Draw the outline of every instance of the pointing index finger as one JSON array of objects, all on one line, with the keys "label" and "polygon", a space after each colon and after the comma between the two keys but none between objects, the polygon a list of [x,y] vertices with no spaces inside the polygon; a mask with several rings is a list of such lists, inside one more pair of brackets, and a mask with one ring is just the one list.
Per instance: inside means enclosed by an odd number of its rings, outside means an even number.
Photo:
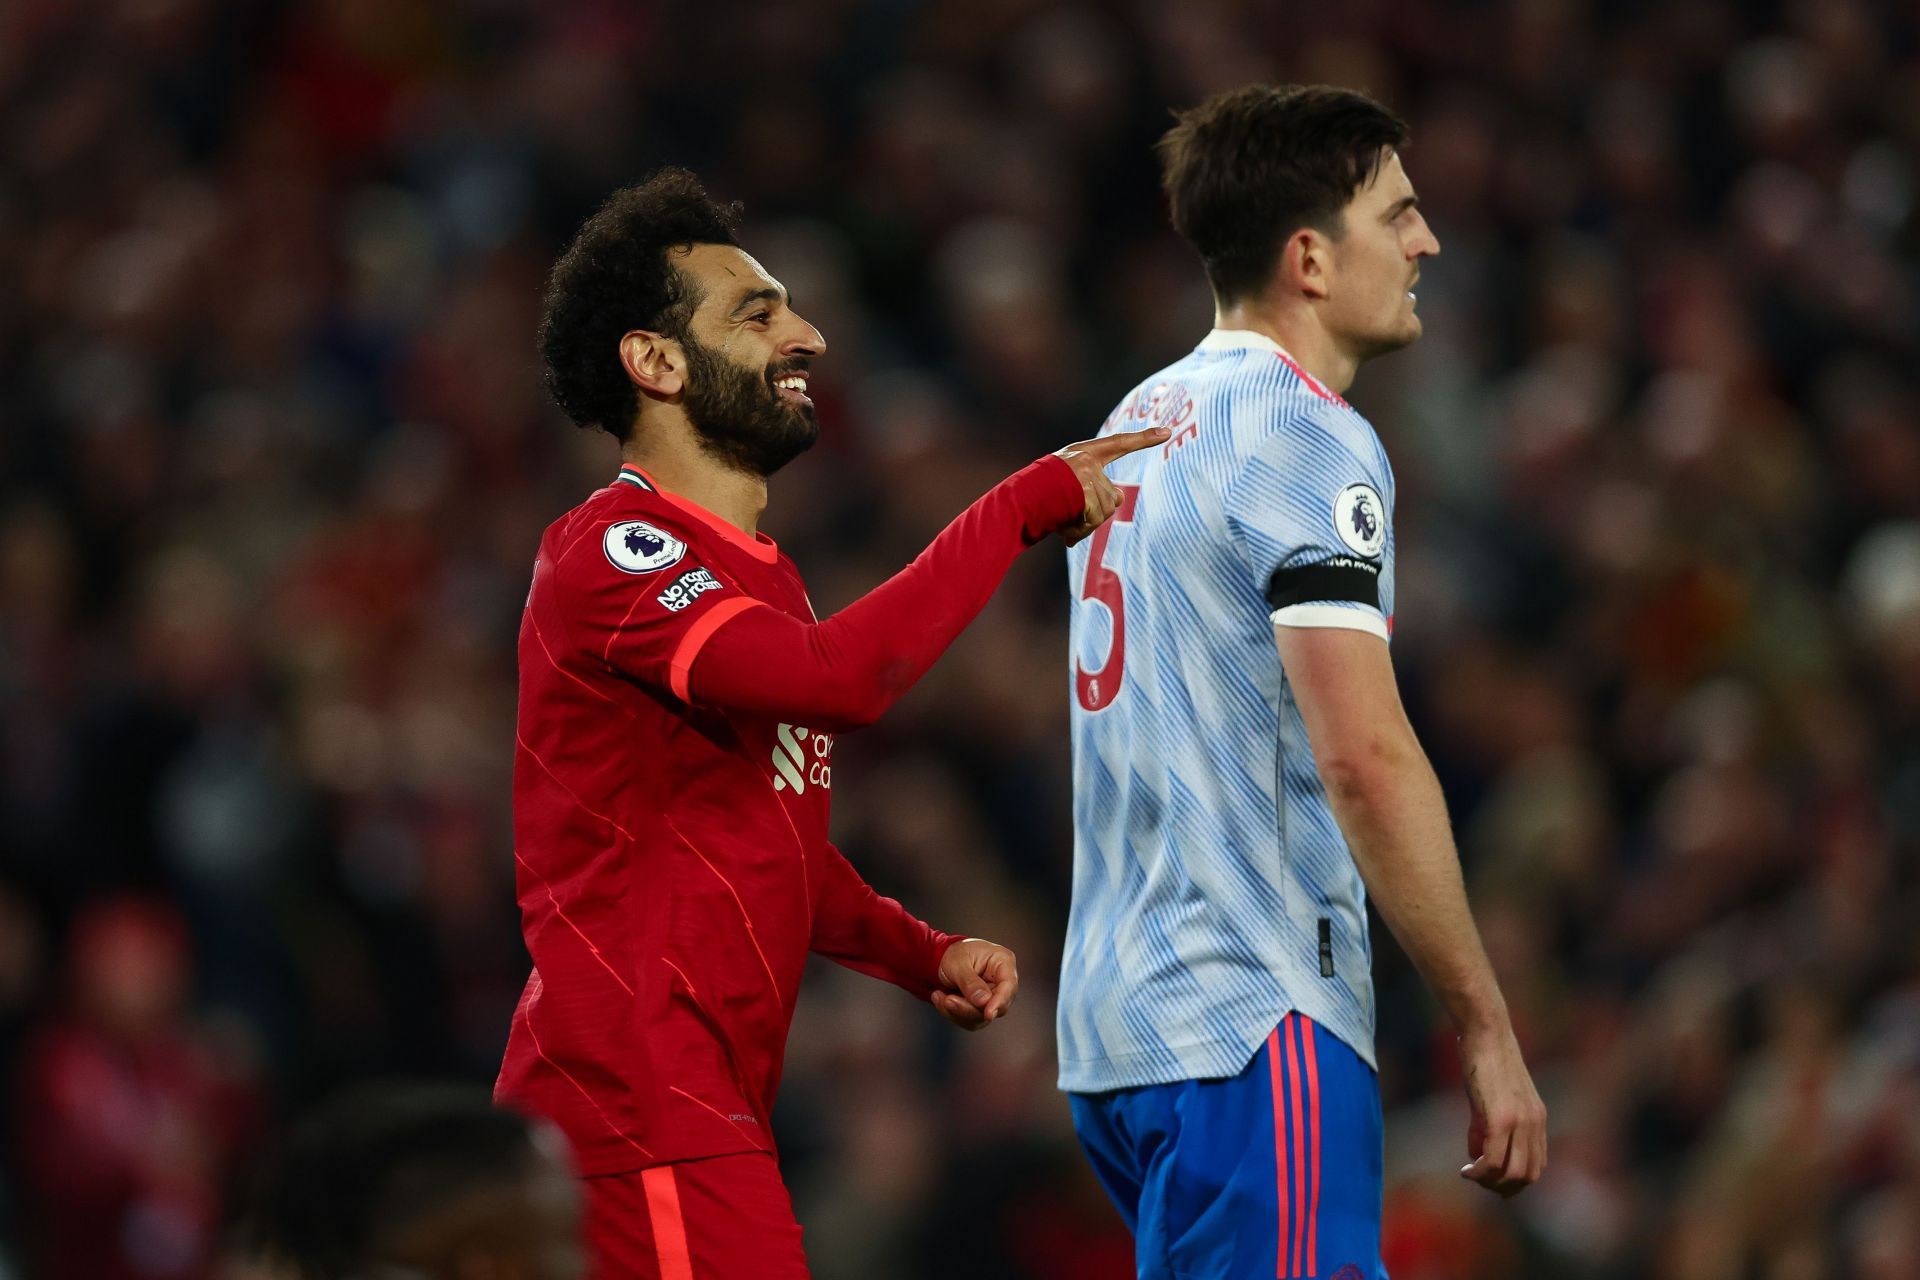
[{"label": "pointing index finger", "polygon": [[1165,443],[1172,433],[1168,427],[1157,427],[1139,431],[1120,433],[1092,440],[1078,447],[1104,464],[1136,451]]}]

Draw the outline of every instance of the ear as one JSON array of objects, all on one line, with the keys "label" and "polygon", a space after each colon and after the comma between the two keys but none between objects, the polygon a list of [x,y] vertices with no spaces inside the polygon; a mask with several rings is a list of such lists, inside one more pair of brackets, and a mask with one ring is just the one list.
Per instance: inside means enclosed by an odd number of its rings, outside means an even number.
[{"label": "ear", "polygon": [[1282,246],[1278,274],[1290,293],[1312,299],[1325,299],[1328,295],[1331,264],[1330,243],[1320,232],[1308,227],[1302,227],[1294,232]]},{"label": "ear", "polygon": [[684,352],[678,341],[655,331],[635,330],[622,335],[619,348],[621,361],[628,377],[642,392],[664,399],[679,394],[684,388],[686,362]]}]

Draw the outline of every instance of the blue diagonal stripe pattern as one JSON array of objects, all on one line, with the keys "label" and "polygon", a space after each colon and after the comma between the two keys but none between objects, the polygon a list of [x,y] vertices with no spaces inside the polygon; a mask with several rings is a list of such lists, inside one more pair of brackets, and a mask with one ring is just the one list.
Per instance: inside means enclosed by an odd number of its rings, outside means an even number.
[{"label": "blue diagonal stripe pattern", "polygon": [[[1331,811],[1277,653],[1267,589],[1277,571],[1362,559],[1377,567],[1377,606],[1349,598],[1299,602],[1280,621],[1339,626],[1340,619],[1389,635],[1394,596],[1393,475],[1375,431],[1356,411],[1306,376],[1268,338],[1216,331],[1190,355],[1135,387],[1105,423],[1102,434],[1166,423],[1176,432],[1167,447],[1131,454],[1108,469],[1116,483],[1137,488],[1131,520],[1111,526],[1098,567],[1118,575],[1118,593],[1089,577],[1094,539],[1069,550],[1074,846],[1073,899],[1059,994],[1060,1087],[1087,1093],[1238,1074],[1286,1012],[1297,1009],[1373,1063],[1374,1009],[1364,889]],[[1358,531],[1337,528],[1335,500],[1356,484],[1373,490],[1386,526],[1375,552]],[[1105,664],[1100,694],[1083,703],[1075,671],[1094,672]],[[1116,610],[1124,615],[1124,642],[1111,654]]]}]

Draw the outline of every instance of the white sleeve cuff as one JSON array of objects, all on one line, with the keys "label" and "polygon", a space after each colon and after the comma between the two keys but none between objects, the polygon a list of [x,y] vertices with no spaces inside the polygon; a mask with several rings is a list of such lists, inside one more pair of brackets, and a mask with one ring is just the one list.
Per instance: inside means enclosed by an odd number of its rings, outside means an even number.
[{"label": "white sleeve cuff", "polygon": [[1376,610],[1365,608],[1350,608],[1320,603],[1301,603],[1286,606],[1272,612],[1270,621],[1277,626],[1312,628],[1335,628],[1361,631],[1376,635],[1384,641],[1390,638],[1384,617]]}]

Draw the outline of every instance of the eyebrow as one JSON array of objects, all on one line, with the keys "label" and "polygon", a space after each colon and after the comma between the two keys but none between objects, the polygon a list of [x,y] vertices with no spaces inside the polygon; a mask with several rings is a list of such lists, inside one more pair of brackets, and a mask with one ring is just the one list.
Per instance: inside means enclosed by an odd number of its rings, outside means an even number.
[{"label": "eyebrow", "polygon": [[790,296],[784,288],[763,287],[749,292],[740,299],[729,313],[729,318],[737,318],[755,303],[776,301],[791,306]]},{"label": "eyebrow", "polygon": [[1397,201],[1390,207],[1385,216],[1385,220],[1391,221],[1399,217],[1402,213],[1419,205],[1419,197],[1410,194]]}]

